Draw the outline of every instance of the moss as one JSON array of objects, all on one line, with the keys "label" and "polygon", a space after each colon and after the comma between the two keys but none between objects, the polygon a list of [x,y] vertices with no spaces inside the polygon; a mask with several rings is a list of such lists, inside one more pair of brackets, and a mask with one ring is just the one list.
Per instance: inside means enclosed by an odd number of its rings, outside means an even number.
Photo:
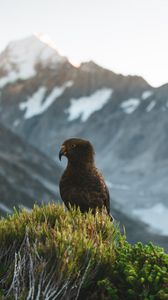
[{"label": "moss", "polygon": [[91,213],[83,214],[77,209],[71,209],[67,212],[62,205],[49,204],[45,206],[34,206],[34,209],[30,212],[23,211],[19,212],[15,211],[13,215],[0,220],[0,299],[27,299],[28,294],[31,299],[79,299],[98,300],[119,299],[123,300],[132,299],[168,299],[168,255],[164,253],[163,249],[152,245],[151,243],[145,246],[140,243],[133,245],[127,244],[125,235],[120,234],[118,225],[113,225],[106,214],[97,212],[95,218]]}]

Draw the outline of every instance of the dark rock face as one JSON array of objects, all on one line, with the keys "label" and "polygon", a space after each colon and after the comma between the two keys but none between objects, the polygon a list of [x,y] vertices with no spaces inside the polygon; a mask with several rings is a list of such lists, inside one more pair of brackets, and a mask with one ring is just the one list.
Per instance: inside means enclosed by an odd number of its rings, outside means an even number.
[{"label": "dark rock face", "polygon": [[[140,213],[142,209],[150,210],[154,220],[156,217],[158,225],[162,217],[162,211],[167,209],[168,188],[167,179],[168,155],[168,120],[167,116],[168,110],[168,84],[158,88],[151,87],[143,78],[135,76],[124,76],[116,74],[97,65],[93,62],[84,63],[78,68],[71,65],[67,59],[52,52],[52,60],[48,54],[44,57],[38,55],[32,63],[35,72],[25,78],[21,71],[15,74],[15,79],[11,83],[10,76],[12,68],[24,71],[21,63],[16,62],[13,67],[13,50],[16,58],[17,49],[24,48],[24,42],[19,46],[14,43],[0,57],[0,85],[1,89],[0,102],[0,120],[7,127],[54,160],[57,160],[57,155],[61,142],[70,137],[77,137],[89,139],[95,147],[98,167],[102,170],[108,182],[113,202],[120,206],[118,210],[130,217],[140,218],[144,222],[152,224],[145,212]],[[44,46],[33,47],[35,41],[30,40],[25,43],[32,43],[32,51],[37,52],[39,48],[44,50]],[[153,230],[160,230],[163,236],[163,241],[168,232],[163,231],[164,224],[161,229],[153,224]],[[155,212],[158,204],[160,215]],[[4,83],[4,76],[8,77]]]}]

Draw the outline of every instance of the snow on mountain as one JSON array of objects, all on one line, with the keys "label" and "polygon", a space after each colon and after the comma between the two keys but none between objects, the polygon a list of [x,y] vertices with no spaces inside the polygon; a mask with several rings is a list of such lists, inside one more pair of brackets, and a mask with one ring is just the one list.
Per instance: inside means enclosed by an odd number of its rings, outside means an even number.
[{"label": "snow on mountain", "polygon": [[67,59],[59,54],[55,48],[53,48],[53,45],[47,43],[43,36],[32,36],[27,38],[20,41],[11,42],[5,50],[0,56],[0,69],[2,70],[2,74],[6,74],[0,78],[0,88],[2,89],[6,84],[15,82],[19,79],[25,80],[36,75],[36,66],[39,62],[43,67],[47,66],[51,66],[51,68],[55,68],[57,64],[67,61]]},{"label": "snow on mountain", "polygon": [[43,112],[44,103],[42,103],[43,100],[46,93],[47,89],[46,87],[40,87],[28,100],[28,101],[20,103],[19,106],[20,110],[25,110],[25,115],[23,116],[27,119],[39,114]]},{"label": "snow on mountain", "polygon": [[11,70],[8,75],[0,79],[0,88],[2,88],[9,83],[14,83],[17,79],[21,77],[20,74],[18,77],[17,73]]},{"label": "snow on mountain", "polygon": [[123,102],[122,102],[120,106],[126,114],[130,114],[134,112],[136,110],[140,103],[140,100],[135,98],[131,98],[133,99],[129,99]]},{"label": "snow on mountain", "polygon": [[149,112],[155,107],[156,103],[154,100],[153,101],[152,100],[148,106],[147,105],[146,112]]},{"label": "snow on mountain", "polygon": [[81,118],[81,121],[84,122],[95,112],[101,110],[105,104],[109,101],[112,95],[113,91],[113,90],[108,88],[104,88],[94,92],[94,93],[89,96],[82,97],[77,99],[71,99],[70,102],[70,106],[65,112],[69,114],[68,119],[70,121],[72,121],[76,119]]},{"label": "snow on mountain", "polygon": [[167,219],[168,212],[168,208],[164,205],[162,203],[158,203],[153,206],[154,207],[136,209],[133,211],[136,217],[140,217],[138,218],[147,224],[150,225],[150,229],[154,232],[158,232],[163,235],[168,235],[168,217]]},{"label": "snow on mountain", "polygon": [[54,101],[64,93],[65,89],[72,86],[73,85],[73,81],[68,81],[63,84],[63,86],[59,87],[55,87],[48,96],[45,100],[44,100],[47,89],[46,87],[41,87],[25,102],[20,103],[19,106],[20,110],[26,110],[25,113],[24,118],[27,119],[31,118],[36,115],[42,114]]},{"label": "snow on mountain", "polygon": [[153,91],[149,90],[145,91],[142,93],[142,97],[141,95],[142,100],[146,100],[147,99],[153,95]]}]

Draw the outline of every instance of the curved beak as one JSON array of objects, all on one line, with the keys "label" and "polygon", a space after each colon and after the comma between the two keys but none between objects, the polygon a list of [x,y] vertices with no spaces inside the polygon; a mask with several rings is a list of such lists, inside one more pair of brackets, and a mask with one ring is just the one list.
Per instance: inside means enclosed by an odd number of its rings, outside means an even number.
[{"label": "curved beak", "polygon": [[61,161],[62,156],[65,156],[67,153],[65,147],[66,146],[61,146],[61,149],[59,153],[59,160]]}]

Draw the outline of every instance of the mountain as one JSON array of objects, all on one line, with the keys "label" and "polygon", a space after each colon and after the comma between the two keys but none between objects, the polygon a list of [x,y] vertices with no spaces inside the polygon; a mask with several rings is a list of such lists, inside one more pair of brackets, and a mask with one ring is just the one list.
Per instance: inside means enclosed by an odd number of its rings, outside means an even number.
[{"label": "mountain", "polygon": [[25,143],[25,141],[7,129],[0,125],[0,215],[5,215],[12,212],[13,207],[30,209],[35,203],[45,203],[57,200],[59,199],[58,183],[60,174],[60,167],[46,156],[33,147]]},{"label": "mountain", "polygon": [[7,84],[16,82],[20,79],[25,80],[36,75],[36,72],[40,66],[42,67],[46,67],[51,64],[53,68],[58,67],[62,62],[66,62],[66,58],[60,56],[57,51],[53,48],[49,47],[45,41],[45,37],[42,36],[38,38],[35,35],[20,41],[10,43],[5,50],[0,56],[1,68],[1,72],[0,87],[2,88]]},{"label": "mountain", "polygon": [[78,68],[72,65],[67,58],[62,56],[41,37],[36,36],[10,43],[0,56],[0,118],[2,123],[51,158],[56,161],[60,145],[65,139],[74,136],[89,139],[95,147],[97,164],[105,176],[110,189],[112,207],[118,206],[120,211],[125,215],[136,218],[149,225],[147,232],[157,234],[162,238],[168,235],[167,222],[168,205],[167,201],[168,195],[167,173],[168,163],[168,117],[168,84],[157,88],[151,87],[143,78],[136,76],[124,76],[103,68],[93,62],[82,63]]}]

